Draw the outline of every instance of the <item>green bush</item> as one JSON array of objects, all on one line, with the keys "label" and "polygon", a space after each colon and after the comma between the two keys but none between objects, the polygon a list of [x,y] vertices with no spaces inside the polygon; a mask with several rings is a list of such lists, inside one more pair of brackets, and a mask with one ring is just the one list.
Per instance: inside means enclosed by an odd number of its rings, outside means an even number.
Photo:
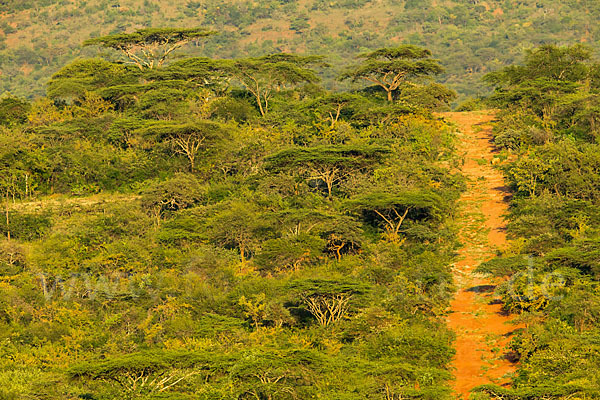
[{"label": "green bush", "polygon": [[7,237],[10,231],[10,236],[13,238],[25,241],[32,241],[41,238],[50,228],[52,224],[49,213],[26,213],[14,211],[8,212],[8,226],[6,217],[0,218],[0,235]]}]

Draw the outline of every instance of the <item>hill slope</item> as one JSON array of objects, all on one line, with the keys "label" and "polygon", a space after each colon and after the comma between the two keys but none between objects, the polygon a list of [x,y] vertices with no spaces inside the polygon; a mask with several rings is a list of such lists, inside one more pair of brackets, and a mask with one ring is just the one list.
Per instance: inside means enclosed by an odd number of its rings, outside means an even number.
[{"label": "hill slope", "polygon": [[[600,4],[583,0],[529,2],[513,0],[468,1],[464,0],[336,0],[330,1],[308,0],[251,1],[235,0],[173,0],[168,2],[156,0],[103,0],[95,2],[82,0],[40,1],[0,0],[0,92],[9,91],[16,95],[30,97],[43,94],[45,81],[62,65],[77,57],[96,54],[95,49],[82,49],[79,44],[88,37],[152,26],[204,26],[216,28],[221,34],[193,48],[191,52],[216,57],[237,57],[283,51],[328,54],[332,64],[339,67],[361,51],[405,42],[429,47],[443,62],[448,71],[441,79],[464,96],[481,94],[487,90],[480,80],[482,74],[514,62],[522,54],[522,50],[543,43],[557,43],[594,42],[600,38],[600,28],[591,22],[600,17]],[[332,70],[325,78],[330,86],[335,86]]]}]

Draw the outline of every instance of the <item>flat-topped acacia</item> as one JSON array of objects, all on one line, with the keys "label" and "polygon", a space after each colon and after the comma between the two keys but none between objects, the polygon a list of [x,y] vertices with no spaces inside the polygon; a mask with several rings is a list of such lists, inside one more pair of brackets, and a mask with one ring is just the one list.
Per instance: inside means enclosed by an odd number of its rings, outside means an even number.
[{"label": "flat-topped acacia", "polygon": [[266,169],[275,172],[286,170],[295,170],[308,174],[307,179],[312,180],[322,180],[326,185],[328,197],[332,195],[333,186],[349,175],[362,169],[371,167],[380,162],[384,155],[390,153],[390,149],[379,146],[357,145],[326,145],[310,147],[296,147],[283,150],[266,158]]},{"label": "flat-topped acacia", "polygon": [[348,79],[354,82],[365,80],[383,88],[387,94],[388,101],[393,101],[393,93],[399,89],[401,85],[413,78],[421,78],[439,74],[444,71],[438,60],[431,58],[432,54],[429,50],[412,45],[404,45],[394,48],[383,48],[370,52],[361,54],[357,57],[365,60],[358,65],[348,68],[340,77],[341,81]]},{"label": "flat-topped acacia", "polygon": [[259,57],[240,59],[222,63],[223,70],[238,80],[255,98],[262,116],[266,115],[269,110],[269,102],[274,92],[303,83],[318,83],[319,78],[311,66],[321,63],[322,57],[318,56],[305,56],[283,53],[279,53]]},{"label": "flat-topped acacia", "polygon": [[150,28],[138,30],[132,33],[122,33],[104,36],[87,40],[83,44],[84,46],[97,45],[102,47],[115,49],[121,52],[134,64],[141,70],[161,67],[171,53],[191,41],[216,34],[216,32],[200,28],[189,28],[185,29],[177,28]]}]

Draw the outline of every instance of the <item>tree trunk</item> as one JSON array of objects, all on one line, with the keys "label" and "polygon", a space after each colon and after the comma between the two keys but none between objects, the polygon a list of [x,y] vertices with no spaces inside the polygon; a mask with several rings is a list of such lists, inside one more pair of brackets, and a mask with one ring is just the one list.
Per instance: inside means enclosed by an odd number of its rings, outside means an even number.
[{"label": "tree trunk", "polygon": [[188,157],[188,158],[190,162],[190,172],[192,172],[193,173],[195,169],[195,156],[193,154],[189,154]]},{"label": "tree trunk", "polygon": [[333,183],[332,180],[327,179],[326,181],[328,193],[328,198],[331,199],[332,195],[332,187]]},{"label": "tree trunk", "polygon": [[257,96],[257,101],[259,106],[259,110],[262,116],[264,117],[266,114],[264,110],[260,96]]},{"label": "tree trunk", "polygon": [[241,259],[242,266],[245,266],[246,264],[245,251],[245,246],[244,242],[241,242],[239,245],[239,247]]},{"label": "tree trunk", "polygon": [[10,227],[9,218],[9,199],[8,188],[6,191],[6,199],[5,206],[6,220],[7,238],[9,242],[11,239]]},{"label": "tree trunk", "polygon": [[253,92],[257,100],[257,102],[259,106],[259,110],[262,116],[264,117],[266,114],[266,112],[262,104],[260,87],[257,81],[255,92]]},{"label": "tree trunk", "polygon": [[340,245],[336,246],[335,251],[336,251],[337,259],[338,262],[341,261],[341,250],[345,247],[346,243],[345,242]]},{"label": "tree trunk", "polygon": [[391,102],[393,101],[392,92],[391,90],[387,90],[387,99],[390,103]]}]

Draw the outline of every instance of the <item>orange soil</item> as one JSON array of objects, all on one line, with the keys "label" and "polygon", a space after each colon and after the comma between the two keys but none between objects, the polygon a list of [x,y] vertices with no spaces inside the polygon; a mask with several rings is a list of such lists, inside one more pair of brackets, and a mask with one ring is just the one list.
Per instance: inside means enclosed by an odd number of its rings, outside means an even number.
[{"label": "orange soil", "polygon": [[507,346],[512,332],[517,328],[502,311],[500,303],[494,295],[495,282],[491,279],[473,272],[480,263],[493,257],[498,249],[506,245],[505,224],[503,218],[508,206],[506,199],[509,193],[505,186],[502,174],[492,166],[495,154],[490,123],[494,118],[493,112],[467,112],[463,113],[444,113],[443,116],[456,123],[460,131],[459,152],[464,153],[465,160],[462,172],[468,179],[468,189],[461,198],[460,205],[462,210],[460,238],[464,246],[459,252],[459,260],[453,267],[453,277],[459,291],[449,307],[448,325],[456,334],[456,355],[453,361],[455,379],[453,388],[458,399],[467,399],[470,390],[479,385],[493,383],[506,386],[516,366],[507,360]]}]

